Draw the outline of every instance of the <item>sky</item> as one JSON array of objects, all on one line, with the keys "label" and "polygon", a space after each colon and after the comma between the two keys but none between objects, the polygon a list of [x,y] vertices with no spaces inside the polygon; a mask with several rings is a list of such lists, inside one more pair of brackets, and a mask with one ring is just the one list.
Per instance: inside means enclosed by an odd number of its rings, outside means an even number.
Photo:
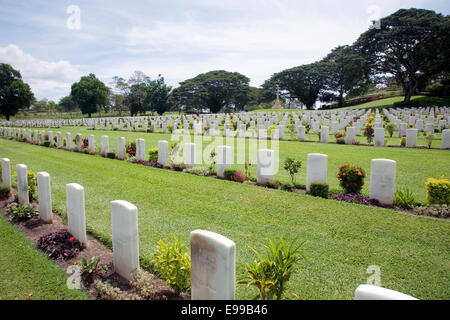
[{"label": "sky", "polygon": [[336,1],[314,0],[310,1],[294,0],[158,0],[130,0],[126,1],[106,0],[0,0],[0,63],[8,63],[21,72],[23,78],[31,87],[37,99],[48,98],[56,101],[69,94],[71,85],[85,75],[93,73],[106,84],[110,86],[113,75],[128,79],[136,69],[155,79],[160,73],[169,84],[175,87],[182,81],[212,70],[224,70],[241,73],[249,77],[251,86],[259,86],[275,72],[320,60],[336,46],[353,43],[368,27],[371,21],[388,15],[402,8],[426,8],[446,15],[450,15],[450,0],[427,1],[399,0],[358,0]]}]

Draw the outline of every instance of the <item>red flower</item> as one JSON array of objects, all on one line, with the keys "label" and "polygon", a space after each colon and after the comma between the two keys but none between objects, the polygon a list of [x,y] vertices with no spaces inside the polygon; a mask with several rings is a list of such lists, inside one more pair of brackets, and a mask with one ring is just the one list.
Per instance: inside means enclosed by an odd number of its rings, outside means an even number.
[{"label": "red flower", "polygon": [[70,238],[69,239],[70,243],[71,242],[75,240],[75,239],[76,238],[72,237]]},{"label": "red flower", "polygon": [[365,184],[364,180],[362,183],[363,187]]},{"label": "red flower", "polygon": [[358,172],[358,176],[361,176],[364,175],[360,172]]}]

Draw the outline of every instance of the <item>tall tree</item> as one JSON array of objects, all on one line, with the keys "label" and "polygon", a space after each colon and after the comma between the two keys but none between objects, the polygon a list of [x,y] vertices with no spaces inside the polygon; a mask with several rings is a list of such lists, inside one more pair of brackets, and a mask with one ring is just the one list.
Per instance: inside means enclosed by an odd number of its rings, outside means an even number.
[{"label": "tall tree", "polygon": [[67,112],[71,112],[75,111],[78,107],[70,95],[68,96],[66,96],[60,99],[59,104],[64,111]]},{"label": "tall tree", "polygon": [[150,80],[146,88],[145,103],[148,107],[149,110],[154,111],[161,115],[169,109],[169,102],[168,100],[172,87],[165,84],[164,79],[160,74],[156,80]]},{"label": "tall tree", "polygon": [[248,100],[249,84],[249,78],[236,72],[233,73],[221,70],[217,70],[202,74],[200,74],[194,78],[183,81],[178,88],[174,89],[172,99],[176,101],[173,102],[180,107],[191,110],[197,108],[209,108],[212,113],[216,113],[225,108],[231,108],[235,110],[242,110]]},{"label": "tall tree", "polygon": [[[331,70],[330,77],[328,83],[328,89],[329,89],[338,93],[337,99],[340,107],[343,107],[344,96],[351,90],[364,87],[368,81],[369,69],[366,64],[364,59],[352,46],[339,46],[331,51],[322,61],[325,62],[331,63],[333,67]],[[329,93],[322,96],[322,101],[328,100],[334,96]]]},{"label": "tall tree", "polygon": [[276,91],[276,85],[279,85],[280,89],[283,90],[283,97],[287,99],[297,99],[305,105],[307,109],[312,109],[320,94],[329,89],[327,85],[334,69],[333,63],[319,62],[314,63],[300,66],[285,70],[275,74],[263,84],[263,87],[274,92]]},{"label": "tall tree", "polygon": [[83,114],[88,114],[89,118],[93,113],[97,112],[99,108],[104,108],[108,102],[108,98],[109,88],[92,73],[87,76],[81,77],[80,81],[73,84],[71,90],[71,96],[74,101],[79,107]]},{"label": "tall tree", "polygon": [[34,100],[34,96],[28,84],[23,82],[20,72],[8,64],[0,63],[0,114],[4,115],[9,122],[10,116],[14,115],[22,108],[28,108]]},{"label": "tall tree", "polygon": [[372,74],[391,74],[403,88],[405,93],[404,101],[409,103],[411,96],[415,93],[417,88],[427,82],[435,75],[450,68],[450,17],[437,14],[433,11],[421,9],[402,9],[389,16],[381,19],[379,28],[371,28],[360,36],[355,45],[366,58],[367,63],[371,66]]}]

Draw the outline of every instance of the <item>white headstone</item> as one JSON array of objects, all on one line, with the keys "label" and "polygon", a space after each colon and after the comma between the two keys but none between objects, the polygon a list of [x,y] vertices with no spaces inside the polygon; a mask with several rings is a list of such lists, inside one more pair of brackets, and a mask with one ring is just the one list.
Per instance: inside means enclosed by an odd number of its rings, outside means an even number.
[{"label": "white headstone", "polygon": [[190,233],[191,261],[191,300],[231,300],[235,299],[236,274],[235,268],[236,254],[236,247],[234,242],[223,236],[212,232],[201,230],[197,230]]},{"label": "white headstone", "polygon": [[355,292],[355,300],[419,300],[413,297],[399,292],[377,286],[364,284],[358,287]]},{"label": "white headstone", "polygon": [[187,168],[191,168],[195,166],[196,162],[196,144],[194,143],[185,143],[184,148],[184,162]]},{"label": "white headstone", "polygon": [[102,147],[101,151],[102,155],[103,155],[107,156],[106,155],[109,151],[109,140],[108,136],[102,136]]},{"label": "white headstone", "polygon": [[374,129],[374,146],[381,147],[379,146],[384,146],[385,134],[385,129],[381,127]]},{"label": "white headstone", "polygon": [[111,201],[111,214],[112,236],[114,263],[115,272],[126,279],[131,280],[133,271],[139,268],[139,248],[138,225],[138,211],[136,206],[128,202],[120,200]]},{"label": "white headstone", "polygon": [[86,227],[85,214],[85,207],[84,188],[80,185],[75,183],[71,183],[66,185],[66,204],[67,208],[68,228],[69,232],[86,247],[87,245]]},{"label": "white headstone", "polygon": [[10,159],[6,158],[2,158],[2,182],[3,184],[9,186],[11,189],[11,164]]},{"label": "white headstone", "polygon": [[37,172],[37,187],[38,191],[39,211],[40,219],[47,223],[52,223],[53,218],[52,207],[51,191],[50,176],[47,172]]},{"label": "white headstone", "polygon": [[323,154],[307,154],[307,183],[306,188],[309,193],[311,183],[316,182],[327,183],[327,162],[328,156]]},{"label": "white headstone", "polygon": [[68,131],[66,134],[66,146],[64,146],[68,149],[71,149],[71,135]]},{"label": "white headstone", "polygon": [[117,158],[120,160],[124,160],[125,158],[125,147],[126,149],[125,142],[125,138],[123,137],[119,137],[118,140],[118,149]]},{"label": "white headstone", "polygon": [[136,160],[139,161],[145,161],[145,140],[143,139],[137,139],[136,142]]},{"label": "white headstone", "polygon": [[418,129],[411,128],[406,130],[406,147],[416,147],[417,143],[417,139]]},{"label": "white headstone", "polygon": [[371,162],[370,191],[370,198],[378,200],[381,204],[386,205],[393,205],[395,186],[396,165],[396,161],[387,159],[373,159]]},{"label": "white headstone", "polygon": [[321,131],[320,142],[323,143],[329,143],[329,127],[327,126],[322,126]]},{"label": "white headstone", "polygon": [[90,153],[94,153],[95,151],[95,140],[94,135],[89,135],[88,138],[88,150]]},{"label": "white headstone", "polygon": [[231,147],[229,146],[218,146],[217,149],[217,176],[223,178],[224,176],[223,174],[224,170],[231,167],[232,159],[231,151]]},{"label": "white headstone", "polygon": [[273,178],[275,171],[274,151],[269,149],[259,149],[257,153],[257,183],[263,184],[267,181],[273,180]]},{"label": "white headstone", "polygon": [[442,131],[442,149],[450,149],[450,129],[447,129]]},{"label": "white headstone", "polygon": [[20,204],[23,205],[28,205],[29,203],[28,179],[27,170],[27,166],[23,164],[18,164],[16,165],[17,177],[18,199]]},{"label": "white headstone", "polygon": [[162,140],[158,142],[158,163],[162,165],[167,165],[168,163],[168,142],[163,140]]}]

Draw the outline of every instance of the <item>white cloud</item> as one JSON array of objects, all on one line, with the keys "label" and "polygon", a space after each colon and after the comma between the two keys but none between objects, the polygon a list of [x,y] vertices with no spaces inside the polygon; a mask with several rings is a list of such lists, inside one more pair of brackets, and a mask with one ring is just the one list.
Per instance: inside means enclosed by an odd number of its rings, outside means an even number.
[{"label": "white cloud", "polygon": [[47,97],[51,99],[57,99],[69,93],[71,84],[80,79],[81,72],[73,65],[69,62],[63,60],[55,62],[40,60],[34,57],[30,54],[26,53],[17,46],[12,43],[5,47],[0,47],[0,61],[11,65],[20,72],[24,81],[30,85],[37,98],[42,98]]}]

